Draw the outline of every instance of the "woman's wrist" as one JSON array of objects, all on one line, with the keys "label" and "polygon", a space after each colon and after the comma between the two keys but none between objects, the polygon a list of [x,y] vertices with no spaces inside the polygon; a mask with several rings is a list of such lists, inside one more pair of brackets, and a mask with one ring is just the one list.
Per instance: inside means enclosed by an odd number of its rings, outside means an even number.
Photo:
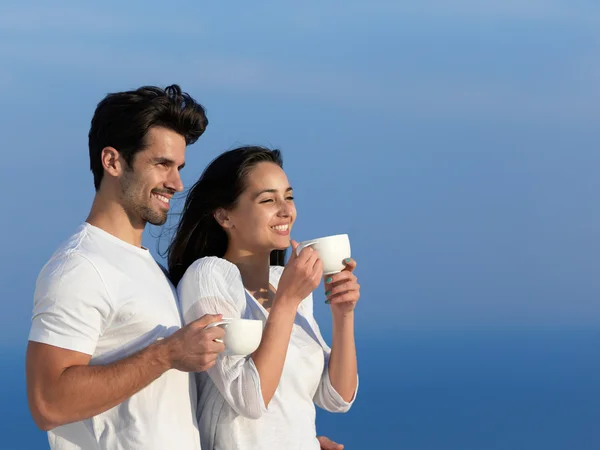
[{"label": "woman's wrist", "polygon": [[342,326],[346,326],[350,325],[353,326],[354,322],[354,310],[344,311],[339,311],[334,308],[330,308],[332,309],[332,315],[334,327],[336,325]]}]

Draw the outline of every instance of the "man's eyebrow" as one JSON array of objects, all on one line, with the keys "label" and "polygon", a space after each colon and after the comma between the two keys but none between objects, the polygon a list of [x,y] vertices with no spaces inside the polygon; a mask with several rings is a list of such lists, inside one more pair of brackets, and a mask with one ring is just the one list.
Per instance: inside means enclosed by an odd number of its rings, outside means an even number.
[{"label": "man's eyebrow", "polygon": [[[151,159],[152,162],[158,164],[166,163],[170,165],[174,165],[175,161],[169,158],[163,157],[156,157]],[[179,166],[178,165],[178,170],[182,170],[185,166],[185,163],[184,163]]]}]

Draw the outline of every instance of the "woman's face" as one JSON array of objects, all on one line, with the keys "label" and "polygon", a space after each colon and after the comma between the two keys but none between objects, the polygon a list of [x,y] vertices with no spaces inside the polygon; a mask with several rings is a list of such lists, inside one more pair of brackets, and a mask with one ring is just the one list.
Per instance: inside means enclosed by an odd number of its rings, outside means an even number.
[{"label": "woman's face", "polygon": [[223,224],[230,234],[230,245],[255,253],[269,252],[275,249],[284,249],[290,246],[290,233],[296,217],[296,211],[293,199],[292,189],[285,173],[277,164],[269,162],[262,162],[255,165],[248,173],[245,180],[245,189],[240,196],[236,205],[233,209],[225,212],[227,219]]}]

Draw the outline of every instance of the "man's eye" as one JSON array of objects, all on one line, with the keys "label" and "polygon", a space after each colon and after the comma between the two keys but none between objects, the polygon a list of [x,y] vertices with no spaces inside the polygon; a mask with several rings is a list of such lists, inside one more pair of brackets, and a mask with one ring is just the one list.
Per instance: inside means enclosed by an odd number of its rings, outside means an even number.
[{"label": "man's eye", "polygon": [[286,201],[287,200],[293,201],[294,199],[294,197],[293,196],[290,196],[286,197]]}]

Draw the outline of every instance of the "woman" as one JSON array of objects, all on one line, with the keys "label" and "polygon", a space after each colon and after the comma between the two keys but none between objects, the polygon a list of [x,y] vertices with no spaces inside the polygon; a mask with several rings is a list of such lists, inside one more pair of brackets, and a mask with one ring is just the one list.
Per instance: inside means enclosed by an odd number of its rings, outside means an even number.
[{"label": "woman", "polygon": [[248,357],[220,355],[215,366],[206,372],[197,374],[199,394],[198,415],[202,449],[320,449],[315,430],[315,403],[328,411],[345,412],[351,407],[357,387],[357,368],[354,338],[354,307],[359,298],[359,286],[353,271],[356,265],[352,259],[346,260],[346,269],[325,279],[326,297],[333,316],[333,340],[331,350],[324,342],[314,318],[312,292],[318,285],[322,276],[322,266],[316,252],[309,247],[296,254],[297,242],[291,241],[293,250],[286,266],[282,267],[296,213],[291,188],[282,167],[280,152],[259,147],[242,147],[222,154],[212,162],[189,192],[175,236],[169,248],[169,273],[178,291],[185,323],[189,323],[205,314],[221,314],[225,317],[260,319],[265,322],[260,347]]}]

